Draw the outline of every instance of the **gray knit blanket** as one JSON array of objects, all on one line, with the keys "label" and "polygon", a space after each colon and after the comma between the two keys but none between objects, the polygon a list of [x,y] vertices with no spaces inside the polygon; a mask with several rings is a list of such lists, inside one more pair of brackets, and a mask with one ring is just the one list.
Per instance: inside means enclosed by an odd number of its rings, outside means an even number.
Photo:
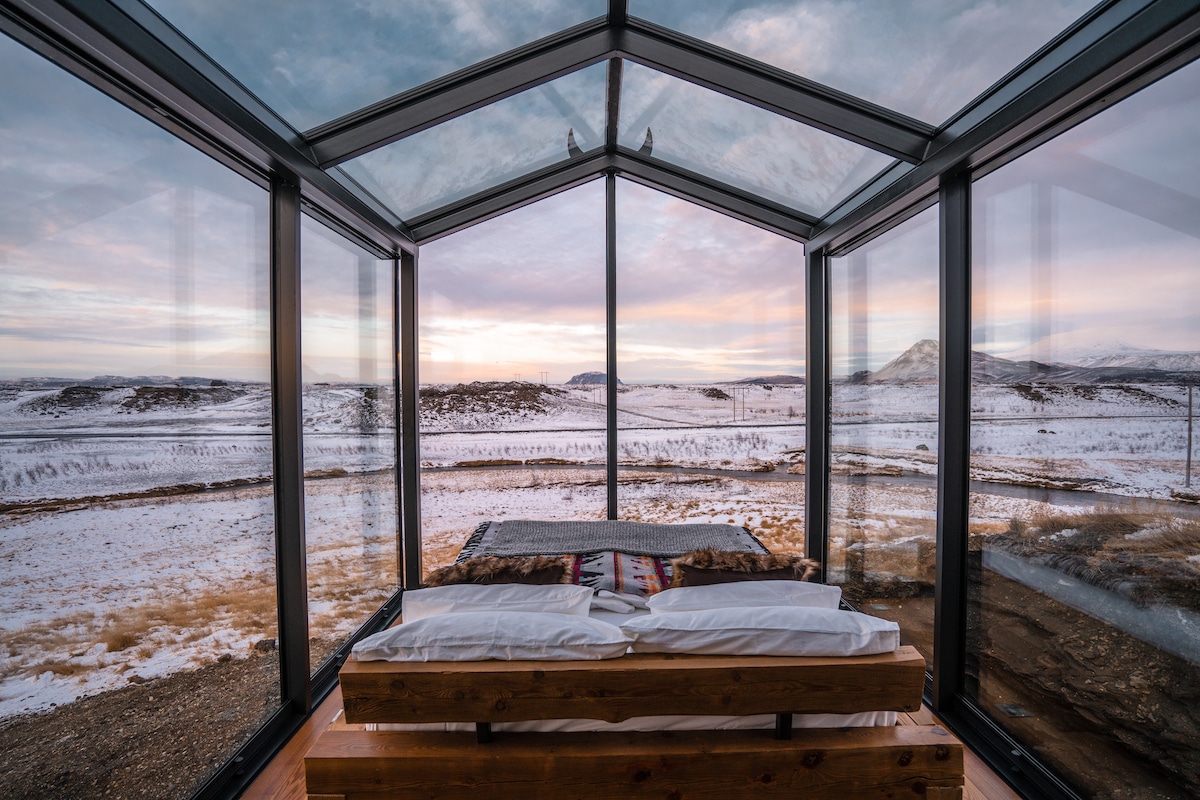
[{"label": "gray knit blanket", "polygon": [[458,560],[479,556],[517,556],[579,554],[610,551],[672,559],[695,549],[712,548],[721,550],[765,553],[767,549],[744,527],[725,524],[661,524],[624,521],[558,521],[504,520],[483,523],[467,542]]}]

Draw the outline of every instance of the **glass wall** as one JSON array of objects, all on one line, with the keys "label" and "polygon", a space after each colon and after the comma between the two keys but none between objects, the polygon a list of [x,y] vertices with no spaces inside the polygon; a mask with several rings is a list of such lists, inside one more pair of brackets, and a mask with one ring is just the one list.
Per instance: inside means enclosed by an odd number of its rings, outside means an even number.
[{"label": "glass wall", "polygon": [[937,441],[939,354],[939,252],[937,207],[931,207],[845,256],[831,260],[831,428],[830,529],[827,560],[828,581],[842,585],[845,599],[866,612],[900,622],[903,643],[916,645],[928,661],[932,659],[936,532]]},{"label": "glass wall", "polygon": [[968,693],[998,725],[1052,765],[1088,798],[1193,798],[1200,795],[1200,701],[1200,521],[1195,503],[1199,477],[1190,473],[1194,384],[1200,365],[1200,143],[1200,64],[1192,64],[976,182],[973,209],[973,342],[970,564],[968,623]]},{"label": "glass wall", "polygon": [[0,36],[0,74],[21,79],[0,81],[0,571],[0,791],[4,797],[185,797],[191,795],[279,706],[269,340],[268,194],[264,189],[209,159],[6,37]]},{"label": "glass wall", "polygon": [[306,215],[302,221],[301,272],[305,518],[311,666],[314,671],[398,589],[398,494],[396,477],[395,360],[393,353],[393,261],[379,259]]},{"label": "glass wall", "polygon": [[471,533],[482,522],[504,518],[545,519],[602,519],[606,513],[606,411],[602,386],[606,360],[605,297],[605,193],[603,180],[595,181],[423,246],[418,264],[422,559],[425,571],[452,562]]},{"label": "glass wall", "polygon": [[774,552],[804,552],[804,372],[805,321],[803,246],[691,203],[627,181],[617,181],[617,305],[619,517],[650,522],[722,522],[747,526]]}]

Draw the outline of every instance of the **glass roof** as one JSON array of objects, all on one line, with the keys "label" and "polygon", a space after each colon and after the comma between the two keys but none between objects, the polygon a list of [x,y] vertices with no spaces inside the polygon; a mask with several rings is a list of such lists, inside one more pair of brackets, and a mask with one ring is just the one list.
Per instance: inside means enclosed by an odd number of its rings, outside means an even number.
[{"label": "glass roof", "polygon": [[642,149],[650,129],[652,157],[758,195],[811,216],[820,217],[892,162],[891,157],[809,126],[643,66],[625,62],[622,79],[619,144],[637,150]]},{"label": "glass roof", "polygon": [[[501,71],[480,70],[478,85],[450,84],[410,121],[408,107],[393,112],[397,133],[406,125],[421,131],[364,153],[373,143],[388,140],[388,116],[347,122],[320,157],[332,164],[351,152],[363,153],[328,171],[360,195],[369,195],[405,221],[432,220],[437,210],[604,146],[607,100],[619,101],[618,144],[710,182],[717,196],[728,187],[756,196],[808,218],[823,218],[896,162],[893,157],[735,98],[626,60],[618,94],[608,98],[605,63],[595,64],[456,117],[453,110],[472,108],[478,99],[537,82],[540,61],[514,60]],[[230,0],[143,0],[297,130],[308,130],[582,23],[603,21],[609,0],[358,0],[345,4],[297,0],[282,11],[278,5]],[[942,124],[1087,12],[1096,0],[913,0],[628,0],[629,15],[732,51],[930,124]],[[565,48],[557,48],[548,64],[570,65]],[[449,119],[422,131],[422,114]],[[606,55],[591,50],[574,64]]]},{"label": "glass roof", "polygon": [[571,142],[584,154],[604,145],[607,66],[601,62],[448,121],[348,161],[339,168],[355,182],[406,220],[572,157]]},{"label": "glass roof", "polygon": [[758,60],[934,125],[944,122],[1094,6],[1094,0],[945,0],[900,3],[894,0],[628,0],[630,14]]},{"label": "glass roof", "polygon": [[452,72],[607,13],[607,0],[417,0],[402,3],[373,0],[335,4],[318,0],[292,0],[286,4],[221,0],[144,0],[297,130],[309,129]]}]

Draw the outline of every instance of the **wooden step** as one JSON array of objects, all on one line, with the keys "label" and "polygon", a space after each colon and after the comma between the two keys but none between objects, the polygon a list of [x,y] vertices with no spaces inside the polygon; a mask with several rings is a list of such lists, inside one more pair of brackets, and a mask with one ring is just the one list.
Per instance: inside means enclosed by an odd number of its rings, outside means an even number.
[{"label": "wooden step", "polygon": [[808,800],[846,800],[862,798],[933,798],[951,800],[961,797],[963,781],[963,746],[940,726],[893,726],[868,728],[796,729],[791,740],[776,740],[770,731],[705,731],[633,733],[500,733],[491,744],[478,744],[473,733],[331,730],[323,734],[304,760],[309,798],[436,800],[573,800],[623,798],[671,798],[675,800],[733,800],[754,797],[802,797]]}]

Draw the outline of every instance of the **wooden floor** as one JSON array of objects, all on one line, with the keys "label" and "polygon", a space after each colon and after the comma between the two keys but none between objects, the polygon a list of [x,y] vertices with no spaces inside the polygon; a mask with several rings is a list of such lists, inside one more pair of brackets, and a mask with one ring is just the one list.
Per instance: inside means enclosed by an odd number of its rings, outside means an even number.
[{"label": "wooden floor", "polygon": [[[309,720],[242,795],[242,800],[306,800],[303,761],[304,756],[320,734],[338,719],[342,710],[342,699],[339,687],[320,705]],[[965,783],[964,800],[1022,800],[970,750],[965,750]],[[929,724],[936,720],[927,708],[917,713],[900,715],[900,724]]]}]

